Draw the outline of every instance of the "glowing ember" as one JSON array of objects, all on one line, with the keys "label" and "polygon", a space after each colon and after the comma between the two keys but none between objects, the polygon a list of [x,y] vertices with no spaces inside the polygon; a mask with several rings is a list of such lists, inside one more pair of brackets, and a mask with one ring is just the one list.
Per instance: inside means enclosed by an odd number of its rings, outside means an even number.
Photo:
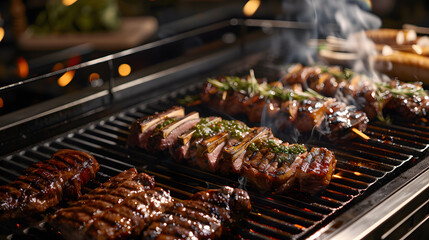
[{"label": "glowing ember", "polygon": [[0,97],[0,108],[3,108],[4,106],[4,102],[3,98]]},{"label": "glowing ember", "polygon": [[337,174],[334,174],[333,177],[335,178],[339,178],[339,179],[343,178],[343,177]]},{"label": "glowing ember", "polygon": [[301,229],[305,229],[305,227],[297,224],[294,224],[294,226]]},{"label": "glowing ember", "polygon": [[371,138],[359,130],[355,128],[352,128],[352,131],[362,138],[362,139],[367,140],[368,140]]}]

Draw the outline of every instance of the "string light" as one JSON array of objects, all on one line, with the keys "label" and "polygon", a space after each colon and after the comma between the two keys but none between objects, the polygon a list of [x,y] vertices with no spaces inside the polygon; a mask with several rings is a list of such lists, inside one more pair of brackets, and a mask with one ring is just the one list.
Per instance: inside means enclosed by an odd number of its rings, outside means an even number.
[{"label": "string light", "polygon": [[259,0],[249,0],[245,5],[243,8],[243,14],[248,17],[252,16],[256,12],[259,7],[261,3],[261,1]]},{"label": "string light", "polygon": [[126,64],[121,64],[118,68],[118,72],[120,76],[124,77],[129,75],[131,73],[131,69],[130,65]]},{"label": "string light", "polygon": [[68,6],[69,6],[75,3],[77,0],[62,0],[63,5]]},{"label": "string light", "polygon": [[21,57],[20,56],[17,60],[17,72],[18,76],[22,78],[26,78],[28,76],[29,72],[29,67],[28,63],[25,58]]},{"label": "string light", "polygon": [[69,71],[65,73],[57,80],[57,84],[61,87],[64,87],[68,85],[72,80],[75,74],[75,71]]}]

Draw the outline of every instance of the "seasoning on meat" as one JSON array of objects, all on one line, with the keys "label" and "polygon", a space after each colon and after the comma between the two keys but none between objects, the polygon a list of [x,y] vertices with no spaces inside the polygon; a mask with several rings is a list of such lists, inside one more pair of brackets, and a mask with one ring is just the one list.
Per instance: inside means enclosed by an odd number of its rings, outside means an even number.
[{"label": "seasoning on meat", "polygon": [[[236,120],[225,120],[219,117],[200,118],[195,125],[189,125],[185,128],[180,128],[181,135],[177,135],[173,145],[169,145],[169,152],[176,161],[185,162],[192,166],[212,172],[218,172],[222,174],[239,174],[247,178],[248,182],[255,186],[262,191],[273,191],[277,193],[285,193],[295,187],[309,194],[315,194],[327,187],[335,170],[336,162],[334,154],[325,148],[312,148],[309,153],[303,144],[289,144],[274,137],[270,129],[265,127],[257,127],[251,128]],[[143,143],[149,152],[156,152],[162,149],[153,141],[151,144]],[[311,184],[305,185],[301,179],[311,179]],[[313,171],[316,166],[323,169],[319,171]],[[151,139],[155,133],[146,138]],[[318,182],[312,179],[321,179]],[[135,134],[131,131],[130,135]]]},{"label": "seasoning on meat", "polygon": [[[392,80],[385,82],[375,81],[365,76],[356,74],[349,70],[342,70],[337,67],[311,66],[303,66],[299,63],[289,68],[289,72],[281,81],[286,85],[292,85],[298,82],[305,89],[311,89],[327,97],[336,97],[347,103],[354,103],[356,107],[364,111],[370,120],[377,118],[381,120],[386,120],[386,115],[390,115],[407,120],[418,121],[428,116],[429,112],[429,96],[420,83],[407,83],[396,80]],[[334,85],[327,83],[328,79],[333,79]],[[327,75],[330,77],[322,77]]]},{"label": "seasoning on meat", "polygon": [[[354,106],[341,103],[332,98],[325,97],[310,88],[303,92],[301,86],[295,85],[288,88],[283,87],[281,83],[269,84],[266,80],[256,79],[252,74],[246,78],[224,76],[213,79],[209,79],[204,86],[201,95],[202,102],[216,109],[218,109],[234,116],[242,114],[246,115],[251,122],[260,122],[264,112],[269,119],[273,119],[273,126],[275,129],[284,130],[296,129],[299,133],[308,133],[316,130],[330,139],[345,139],[352,138],[356,136],[350,129],[355,128],[364,131],[369,121],[364,112],[357,110]],[[292,83],[300,83],[299,79],[290,77]]]}]

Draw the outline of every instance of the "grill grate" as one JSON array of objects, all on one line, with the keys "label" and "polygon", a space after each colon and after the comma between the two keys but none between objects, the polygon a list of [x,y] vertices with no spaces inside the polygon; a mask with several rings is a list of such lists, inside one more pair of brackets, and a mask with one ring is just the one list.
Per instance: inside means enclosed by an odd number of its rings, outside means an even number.
[{"label": "grill grate", "polygon": [[[424,156],[429,145],[429,130],[427,126],[400,122],[392,124],[377,122],[370,124],[366,133],[372,140],[366,141],[357,139],[338,144],[315,139],[308,142],[308,146],[324,146],[335,152],[338,162],[335,174],[330,185],[322,195],[310,198],[294,191],[288,195],[263,194],[250,187],[247,187],[253,203],[253,209],[241,228],[234,230],[235,235],[244,238],[271,239],[302,238],[312,233],[370,191],[376,183],[384,183],[403,170],[404,166]],[[190,86],[167,95],[151,100],[117,114],[74,130],[59,137],[7,156],[0,159],[0,183],[4,184],[16,178],[33,163],[47,159],[59,149],[68,148],[91,152],[100,163],[100,170],[95,181],[85,187],[86,191],[97,186],[97,182],[104,182],[110,177],[133,166],[154,176],[156,180],[157,185],[171,191],[172,196],[183,199],[198,191],[208,188],[217,188],[223,185],[243,186],[243,180],[235,176],[220,176],[174,162],[167,154],[155,156],[138,149],[128,148],[125,143],[129,131],[128,126],[136,119],[155,112],[164,110],[174,105],[177,99],[187,94],[195,93],[196,86]],[[1,228],[2,234],[7,235],[10,239],[31,238],[41,239],[52,233],[45,224],[43,216],[35,217],[35,221],[20,223],[12,223]],[[191,108],[207,116],[211,114],[210,110],[196,106]]]}]

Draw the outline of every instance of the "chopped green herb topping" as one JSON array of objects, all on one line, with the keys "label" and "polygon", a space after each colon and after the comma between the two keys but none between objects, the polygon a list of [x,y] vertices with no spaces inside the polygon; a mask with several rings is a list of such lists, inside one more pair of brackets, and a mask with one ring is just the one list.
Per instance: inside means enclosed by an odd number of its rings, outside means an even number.
[{"label": "chopped green herb topping", "polygon": [[322,100],[326,98],[313,90],[311,90],[300,92],[296,92],[292,90],[281,87],[269,85],[268,82],[258,83],[252,71],[251,70],[250,78],[246,79],[234,76],[229,76],[225,77],[225,81],[223,82],[216,79],[208,79],[207,81],[219,90],[222,91],[228,91],[233,90],[252,97],[256,95],[260,95],[266,98],[276,98],[282,100],[296,100],[300,101],[311,98],[322,99]]},{"label": "chopped green herb topping", "polygon": [[289,162],[289,163],[293,162],[298,155],[307,151],[306,147],[302,144],[295,144],[287,146],[278,143],[272,139],[263,139],[249,145],[247,149],[254,152],[261,150],[259,149],[270,148],[273,153],[277,154],[277,156],[276,160],[280,162]]},{"label": "chopped green herb topping", "polygon": [[389,92],[395,97],[403,97],[424,96],[428,96],[427,92],[420,86],[419,85],[411,84],[405,84],[395,87],[393,87],[386,83],[375,83],[377,87],[377,91],[382,93],[385,92]]},{"label": "chopped green herb topping", "polygon": [[231,137],[241,139],[244,133],[249,132],[250,128],[242,123],[238,121],[234,120],[223,120],[219,121],[211,122],[206,118],[202,118],[198,124],[194,127],[195,131],[192,138],[200,138],[200,137],[204,138],[212,136],[222,132],[228,132]]},{"label": "chopped green herb topping", "polygon": [[156,126],[155,131],[161,130],[162,129],[176,121],[176,119],[174,118],[168,118],[166,119],[162,122]]}]

